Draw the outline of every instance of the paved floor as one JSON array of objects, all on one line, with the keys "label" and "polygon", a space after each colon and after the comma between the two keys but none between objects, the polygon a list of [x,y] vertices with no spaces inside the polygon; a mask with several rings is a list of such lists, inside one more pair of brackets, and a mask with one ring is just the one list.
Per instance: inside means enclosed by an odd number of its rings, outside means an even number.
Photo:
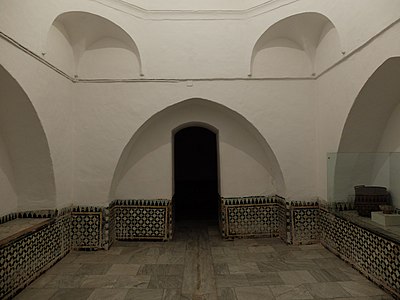
[{"label": "paved floor", "polygon": [[345,263],[336,257],[320,245],[298,246],[288,246],[278,239],[239,239],[232,241],[221,240],[217,227],[204,223],[179,223],[173,242],[117,242],[109,251],[83,252],[73,251],[18,295],[15,299],[138,299],[142,300],[173,299],[235,299],[240,300],[265,299],[321,299],[325,298],[348,299],[364,299],[375,300],[392,298]]}]

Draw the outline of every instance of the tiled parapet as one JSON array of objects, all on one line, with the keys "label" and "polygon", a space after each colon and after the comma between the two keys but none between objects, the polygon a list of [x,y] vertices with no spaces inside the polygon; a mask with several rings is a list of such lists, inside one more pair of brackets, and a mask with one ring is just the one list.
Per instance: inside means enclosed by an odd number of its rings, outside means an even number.
[{"label": "tiled parapet", "polygon": [[110,206],[114,220],[115,240],[134,240],[139,239],[162,240],[169,240],[172,236],[172,200],[167,199],[139,200],[129,199],[131,200],[114,200]]},{"label": "tiled parapet", "polygon": [[6,215],[0,217],[0,224],[2,224],[15,219],[20,218],[52,218],[57,215],[57,210],[47,209],[49,210],[33,210],[29,211],[13,212]]},{"label": "tiled parapet", "polygon": [[103,240],[107,237],[104,229],[106,222],[104,216],[104,212],[105,208],[101,207],[85,206],[77,206],[71,208],[71,247],[74,249],[84,249],[95,250],[104,248]]},{"label": "tiled parapet", "polygon": [[319,243],[320,239],[320,225],[319,210],[319,206],[318,202],[294,201],[286,204],[286,207],[289,211],[290,232],[290,236],[288,242],[292,244],[308,244]]},{"label": "tiled parapet", "polygon": [[352,265],[367,277],[395,295],[400,300],[400,245],[399,241],[388,238],[364,228],[350,220],[344,218],[325,209],[320,209],[321,229],[321,243],[330,250]]},{"label": "tiled parapet", "polygon": [[220,207],[221,211],[220,225],[222,234],[225,238],[244,237],[256,236],[273,237],[279,236],[280,232],[279,212],[280,210],[279,202],[282,198],[275,196],[250,196],[248,197],[222,198],[221,199]]},{"label": "tiled parapet", "polygon": [[354,200],[353,198],[349,198],[347,201],[335,202],[331,202],[320,200],[319,203],[320,208],[325,210],[328,211],[334,212],[337,211],[341,211],[354,210]]},{"label": "tiled parapet", "polygon": [[278,211],[279,231],[279,237],[286,243],[290,243],[291,241],[291,230],[290,226],[291,226],[289,203],[284,200],[286,199],[282,198],[281,197],[278,201]]},{"label": "tiled parapet", "polygon": [[35,226],[12,239],[7,240],[7,242],[0,245],[0,298],[5,299],[12,298],[18,291],[26,286],[70,251],[70,219],[68,215],[64,216],[56,217],[47,220]]},{"label": "tiled parapet", "polygon": [[6,223],[7,222],[18,218],[18,213],[11,213],[4,215],[0,217],[0,224]]}]

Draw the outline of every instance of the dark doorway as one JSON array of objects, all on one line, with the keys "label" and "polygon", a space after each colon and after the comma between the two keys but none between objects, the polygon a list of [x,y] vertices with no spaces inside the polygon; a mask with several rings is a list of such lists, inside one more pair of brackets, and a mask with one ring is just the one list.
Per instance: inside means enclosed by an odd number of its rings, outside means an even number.
[{"label": "dark doorway", "polygon": [[174,137],[174,169],[175,191],[174,199],[175,201],[175,216],[176,220],[217,220],[218,216],[218,201],[219,197],[218,190],[218,172],[217,149],[217,137],[215,133],[203,127],[187,127],[177,132]]}]

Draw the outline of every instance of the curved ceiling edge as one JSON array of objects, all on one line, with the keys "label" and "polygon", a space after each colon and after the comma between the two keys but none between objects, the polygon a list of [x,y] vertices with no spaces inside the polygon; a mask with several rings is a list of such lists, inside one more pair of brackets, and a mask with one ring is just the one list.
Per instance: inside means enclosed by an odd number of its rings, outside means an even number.
[{"label": "curved ceiling edge", "polygon": [[137,5],[128,2],[124,0],[89,0],[97,3],[141,19],[158,20],[199,20],[222,19],[234,19],[238,20],[251,18],[277,9],[281,7],[286,6],[302,0],[269,0],[265,1],[260,4],[244,9],[176,9],[162,10],[146,9]]}]

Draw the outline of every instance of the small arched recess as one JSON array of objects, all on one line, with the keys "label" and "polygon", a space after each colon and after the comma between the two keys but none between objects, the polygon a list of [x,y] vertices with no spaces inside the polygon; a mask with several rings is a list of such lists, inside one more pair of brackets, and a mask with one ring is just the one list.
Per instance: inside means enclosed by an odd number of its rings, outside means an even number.
[{"label": "small arched recess", "polygon": [[264,32],[257,41],[253,49],[251,61],[251,75],[254,77],[308,77],[321,72],[340,59],[341,55],[340,42],[338,33],[333,23],[325,16],[319,13],[310,12],[293,15],[288,17],[275,23]]},{"label": "small arched recess", "polygon": [[[371,185],[386,185],[388,182],[386,176],[387,164],[390,164],[390,181],[400,179],[400,155],[387,155],[383,153],[400,152],[400,87],[399,83],[400,73],[400,57],[393,57],[385,61],[370,77],[364,85],[355,100],[347,117],[342,133],[339,146],[339,153],[336,159],[334,177],[334,199],[341,201],[353,192],[354,185],[362,184]],[[400,189],[397,182],[394,184],[390,183],[393,201],[400,207]]]},{"label": "small arched recess", "polygon": [[0,203],[0,216],[11,212],[28,210],[45,209],[54,209],[56,202],[55,182],[51,158],[47,139],[37,114],[29,98],[14,78],[0,65],[0,188],[1,192]]},{"label": "small arched recess", "polygon": [[142,198],[142,199],[169,198],[173,197],[173,152],[172,148],[173,134],[177,129],[188,124],[200,124],[204,127],[213,129],[218,131],[219,167],[220,192],[222,197],[277,194],[285,196],[285,184],[280,166],[271,148],[264,138],[254,126],[241,115],[225,106],[212,101],[201,99],[190,99],[178,103],[164,109],[153,116],[140,127],[123,150],[114,174],[110,191],[110,200],[117,199]]},{"label": "small arched recess", "polygon": [[129,78],[138,78],[141,73],[141,61],[139,51],[136,44],[130,35],[123,29],[113,22],[101,16],[86,12],[73,11],[61,14],[54,20],[48,34],[45,58],[57,67],[69,75],[85,79],[95,79],[104,78],[108,79]]}]

